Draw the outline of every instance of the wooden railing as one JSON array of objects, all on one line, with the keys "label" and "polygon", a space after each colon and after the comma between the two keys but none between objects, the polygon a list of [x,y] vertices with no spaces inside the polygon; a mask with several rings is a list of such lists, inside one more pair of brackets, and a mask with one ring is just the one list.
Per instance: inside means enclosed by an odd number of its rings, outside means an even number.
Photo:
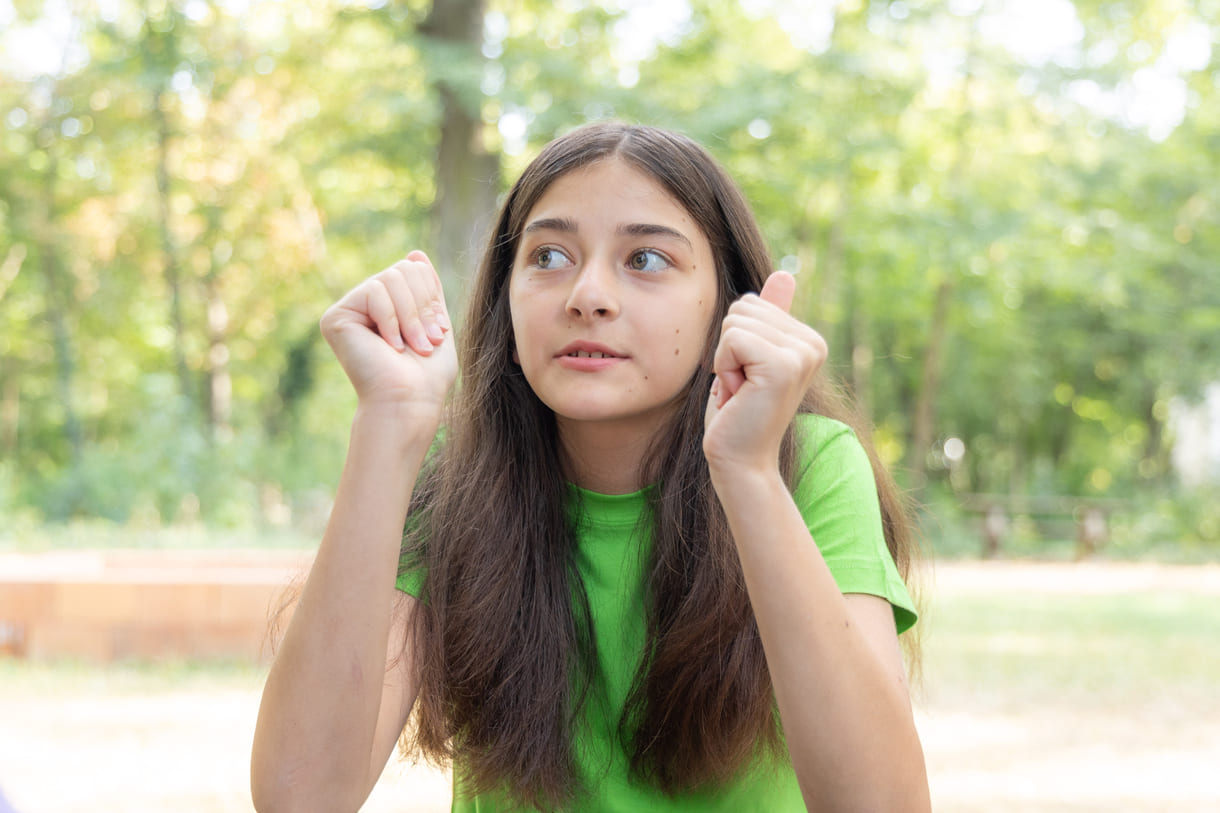
[{"label": "wooden railing", "polygon": [[1074,540],[1076,559],[1083,559],[1093,554],[1108,542],[1112,517],[1126,509],[1127,505],[1123,500],[1069,496],[1016,495],[989,494],[960,494],[960,506],[964,512],[978,517],[980,526],[981,553],[984,558],[992,558],[999,554],[1011,533],[1014,520],[1026,517],[1041,529],[1055,528],[1061,537],[1069,533]]}]

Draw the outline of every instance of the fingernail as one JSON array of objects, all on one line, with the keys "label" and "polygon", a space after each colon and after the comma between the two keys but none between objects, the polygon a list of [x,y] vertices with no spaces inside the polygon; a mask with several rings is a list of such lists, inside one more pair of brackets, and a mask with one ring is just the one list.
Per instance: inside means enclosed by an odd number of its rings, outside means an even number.
[{"label": "fingernail", "polygon": [[438,342],[443,340],[444,334],[440,326],[435,322],[428,322],[425,328],[429,338]]},{"label": "fingernail", "polygon": [[446,330],[452,330],[452,325],[445,310],[437,303],[436,313],[442,327]]}]

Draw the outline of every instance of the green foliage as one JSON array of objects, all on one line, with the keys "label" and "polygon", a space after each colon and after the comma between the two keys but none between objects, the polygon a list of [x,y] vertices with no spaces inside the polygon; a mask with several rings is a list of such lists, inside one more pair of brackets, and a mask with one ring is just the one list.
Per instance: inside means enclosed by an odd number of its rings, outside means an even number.
[{"label": "green foliage", "polygon": [[[640,8],[611,3],[488,3],[482,50],[437,42],[419,30],[432,4],[254,4],[244,9],[208,3],[73,5],[73,44],[58,69],[0,65],[0,517],[255,526],[315,521],[341,461],[352,399],[317,332],[317,316],[351,284],[431,239],[442,112],[438,82],[486,123],[482,136],[510,178],[543,142],[580,123],[609,116],[678,128],[707,144],[745,188],[781,266],[800,270],[799,312],[829,338],[832,370],[847,380],[875,425],[880,453],[950,526],[962,491],[1111,497],[1138,505],[1129,524],[1115,526],[1116,550],[1174,543],[1217,549],[1214,493],[1178,494],[1169,464],[1168,401],[1195,397],[1220,376],[1215,337],[1220,326],[1220,186],[1219,57],[1183,63],[1182,32],[1220,32],[1215,3],[1075,3],[1083,37],[1051,58],[1015,54],[996,33],[1001,4],[842,2],[829,7],[824,39],[778,4],[702,0],[657,38],[641,28]],[[1122,100],[1149,71],[1171,67],[1187,91],[1181,124],[1157,132],[1087,99]],[[21,3],[8,38],[57,10]],[[956,437],[965,454],[950,464],[940,447]],[[1031,534],[1030,551],[1054,544]]]}]

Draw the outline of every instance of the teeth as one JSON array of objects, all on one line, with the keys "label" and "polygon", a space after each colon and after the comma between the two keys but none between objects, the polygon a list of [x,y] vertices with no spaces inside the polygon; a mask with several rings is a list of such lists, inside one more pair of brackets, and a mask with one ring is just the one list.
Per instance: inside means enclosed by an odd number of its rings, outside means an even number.
[{"label": "teeth", "polygon": [[593,358],[597,359],[610,357],[610,355],[599,352],[576,351],[575,353],[571,354],[573,357],[582,358]]}]

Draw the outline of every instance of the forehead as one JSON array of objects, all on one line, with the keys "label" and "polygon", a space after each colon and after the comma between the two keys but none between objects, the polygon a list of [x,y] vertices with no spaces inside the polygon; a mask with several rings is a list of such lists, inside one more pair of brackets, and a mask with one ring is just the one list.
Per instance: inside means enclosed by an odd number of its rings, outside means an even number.
[{"label": "forehead", "polygon": [[610,157],[570,171],[553,180],[536,200],[523,220],[523,227],[540,218],[561,216],[570,217],[580,212],[589,217],[603,217],[636,221],[655,219],[672,226],[680,226],[703,237],[702,229],[691,214],[660,182],[645,171],[617,157]]}]

